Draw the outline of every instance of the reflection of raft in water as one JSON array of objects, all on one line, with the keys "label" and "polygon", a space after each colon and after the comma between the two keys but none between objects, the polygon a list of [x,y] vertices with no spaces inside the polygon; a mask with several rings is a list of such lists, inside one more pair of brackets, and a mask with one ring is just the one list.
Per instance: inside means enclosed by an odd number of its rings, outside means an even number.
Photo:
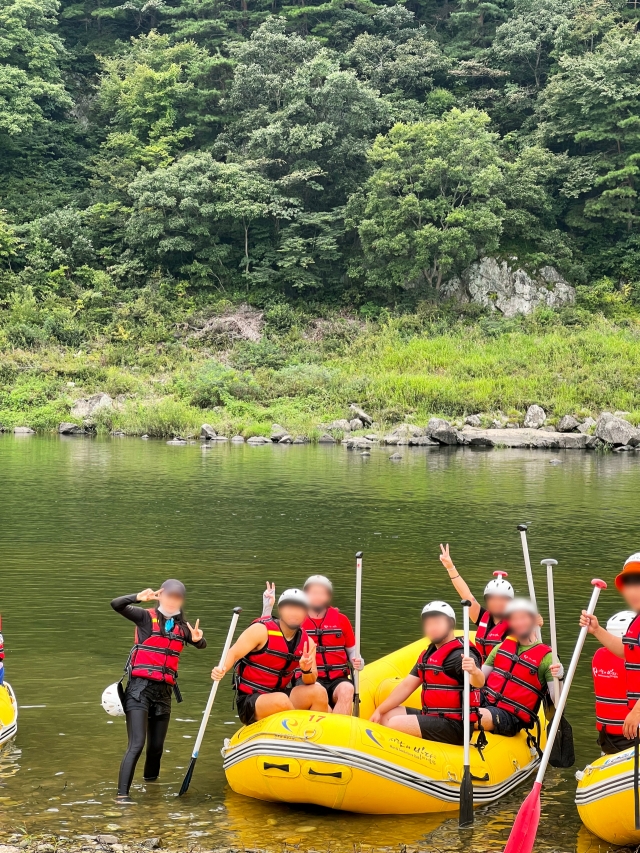
[{"label": "reflection of raft in water", "polygon": [[[463,764],[463,748],[418,739],[368,722],[369,715],[411,668],[424,647],[424,640],[420,640],[366,667],[361,676],[360,690],[362,702],[360,718],[301,711],[278,714],[240,730],[225,745],[223,752],[226,776],[233,791],[262,800],[295,803],[307,803],[355,812],[374,814],[409,814],[457,811],[459,803],[459,790]],[[524,732],[512,739],[488,735],[488,744],[481,756],[477,749],[471,749],[471,771],[474,777],[474,801],[477,806],[491,803],[511,791],[534,771],[538,763],[537,754],[531,749]],[[412,697],[407,704],[418,704],[418,697]]]},{"label": "reflection of raft in water", "polygon": [[576,793],[576,802],[581,820],[592,833],[612,844],[620,846],[627,845],[635,847],[640,845],[640,832],[635,829],[634,811],[633,758],[633,748],[617,754],[600,757],[578,774],[578,785]]},{"label": "reflection of raft in water", "polygon": [[12,688],[8,683],[0,686],[0,746],[5,744],[15,736],[17,732],[18,707],[16,698]]}]

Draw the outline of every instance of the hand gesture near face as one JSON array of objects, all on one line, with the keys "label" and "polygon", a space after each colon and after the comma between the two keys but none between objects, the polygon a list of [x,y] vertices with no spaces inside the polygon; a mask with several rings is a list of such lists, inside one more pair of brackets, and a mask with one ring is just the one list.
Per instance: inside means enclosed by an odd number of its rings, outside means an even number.
[{"label": "hand gesture near face", "polygon": [[264,605],[272,608],[275,604],[276,592],[275,583],[271,583],[267,581],[266,584],[266,589],[263,595],[263,599]]},{"label": "hand gesture near face", "polygon": [[187,621],[187,625],[191,632],[191,637],[192,641],[196,643],[200,641],[203,637],[203,631],[199,627],[199,618],[196,622],[195,626],[191,626],[191,624]]},{"label": "hand gesture near face", "polygon": [[303,649],[303,653],[300,660],[300,669],[307,672],[314,667],[316,660],[316,645],[312,639],[307,642],[305,642]]},{"label": "hand gesture near face", "polygon": [[137,601],[142,602],[155,601],[159,599],[159,595],[163,590],[161,588],[155,592],[152,588],[148,588],[138,593],[137,597]]}]

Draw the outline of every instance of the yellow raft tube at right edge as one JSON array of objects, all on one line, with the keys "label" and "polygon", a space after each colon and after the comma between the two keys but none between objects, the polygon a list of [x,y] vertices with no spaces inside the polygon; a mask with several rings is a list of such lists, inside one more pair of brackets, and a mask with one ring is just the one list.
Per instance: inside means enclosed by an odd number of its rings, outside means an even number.
[{"label": "yellow raft tube at right edge", "polygon": [[[425,640],[421,639],[365,667],[360,678],[360,718],[302,711],[280,713],[241,729],[225,745],[222,752],[227,780],[235,792],[265,801],[312,804],[347,811],[370,814],[420,814],[458,811],[459,791],[463,767],[463,748],[415,738],[369,722],[372,712],[411,669],[425,646]],[[526,732],[511,738],[487,734],[488,744],[482,753],[472,747],[471,758],[475,806],[485,805],[501,798],[520,784],[536,770],[539,762],[537,752],[528,744]],[[406,704],[419,707],[419,697],[417,692]],[[541,720],[542,732],[547,728]]]},{"label": "yellow raft tube at right edge", "polygon": [[576,774],[578,781],[576,796],[576,803],[581,820],[590,832],[610,843],[619,846],[630,846],[637,847],[640,843],[640,830],[635,829],[634,804],[634,750],[631,748],[620,753],[602,756]]}]

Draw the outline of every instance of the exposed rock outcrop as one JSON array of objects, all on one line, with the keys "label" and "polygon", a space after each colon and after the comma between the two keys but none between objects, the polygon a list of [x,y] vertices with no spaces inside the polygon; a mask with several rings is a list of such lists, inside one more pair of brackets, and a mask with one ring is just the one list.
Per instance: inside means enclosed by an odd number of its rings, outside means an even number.
[{"label": "exposed rock outcrop", "polygon": [[100,392],[87,398],[83,398],[76,400],[70,411],[71,417],[82,419],[88,419],[95,415],[98,411],[106,409],[113,409],[114,405],[113,399],[106,393]]},{"label": "exposed rock outcrop", "polygon": [[587,436],[580,433],[563,433],[524,428],[518,429],[484,430],[471,427],[465,427],[462,433],[467,443],[473,446],[485,446],[489,447],[500,446],[512,448],[582,449],[587,447]]},{"label": "exposed rock outcrop", "polygon": [[369,415],[361,408],[355,404],[351,404],[349,407],[349,411],[355,416],[353,417],[359,418],[363,423],[367,427],[373,425],[373,418]]},{"label": "exposed rock outcrop", "polygon": [[578,420],[574,417],[570,415],[565,415],[559,421],[556,428],[558,432],[571,432],[575,431],[579,428],[580,424]]},{"label": "exposed rock outcrop", "polygon": [[427,437],[441,444],[452,446],[463,442],[461,435],[455,427],[450,424],[447,420],[434,417],[429,420],[426,430]]},{"label": "exposed rock outcrop", "polygon": [[546,420],[546,412],[538,405],[530,405],[527,410],[524,421],[524,427],[531,429],[538,429],[543,426]]},{"label": "exposed rock outcrop", "polygon": [[460,277],[450,280],[444,287],[445,295],[463,303],[473,302],[510,318],[518,314],[529,314],[538,307],[545,306],[556,308],[571,304],[575,301],[575,289],[565,281],[556,269],[550,266],[544,266],[531,275],[522,269],[503,261],[486,257],[471,265]]},{"label": "exposed rock outcrop", "polygon": [[216,431],[213,427],[208,424],[202,424],[200,432],[200,438],[206,440],[210,440],[215,439],[217,435]]},{"label": "exposed rock outcrop", "polygon": [[615,416],[607,412],[603,412],[600,416],[596,424],[595,435],[601,442],[614,446],[622,446],[632,444],[640,435],[640,431],[627,421],[621,418]]},{"label": "exposed rock outcrop", "polygon": [[62,435],[85,434],[85,430],[82,426],[75,423],[67,422],[63,422],[59,424],[58,433]]}]

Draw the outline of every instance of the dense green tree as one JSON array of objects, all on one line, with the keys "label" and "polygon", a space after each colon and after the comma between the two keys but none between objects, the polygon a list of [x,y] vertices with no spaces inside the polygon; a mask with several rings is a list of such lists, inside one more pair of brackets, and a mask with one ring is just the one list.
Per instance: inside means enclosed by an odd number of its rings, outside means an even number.
[{"label": "dense green tree", "polygon": [[445,275],[470,263],[482,251],[491,252],[497,249],[506,207],[502,199],[504,162],[499,149],[497,135],[489,130],[490,117],[478,111],[454,109],[439,120],[410,125],[398,124],[387,135],[376,140],[369,157],[374,171],[362,190],[350,203],[350,222],[357,228],[364,254],[363,270],[369,283],[379,286],[418,287],[426,285],[439,290]]}]

